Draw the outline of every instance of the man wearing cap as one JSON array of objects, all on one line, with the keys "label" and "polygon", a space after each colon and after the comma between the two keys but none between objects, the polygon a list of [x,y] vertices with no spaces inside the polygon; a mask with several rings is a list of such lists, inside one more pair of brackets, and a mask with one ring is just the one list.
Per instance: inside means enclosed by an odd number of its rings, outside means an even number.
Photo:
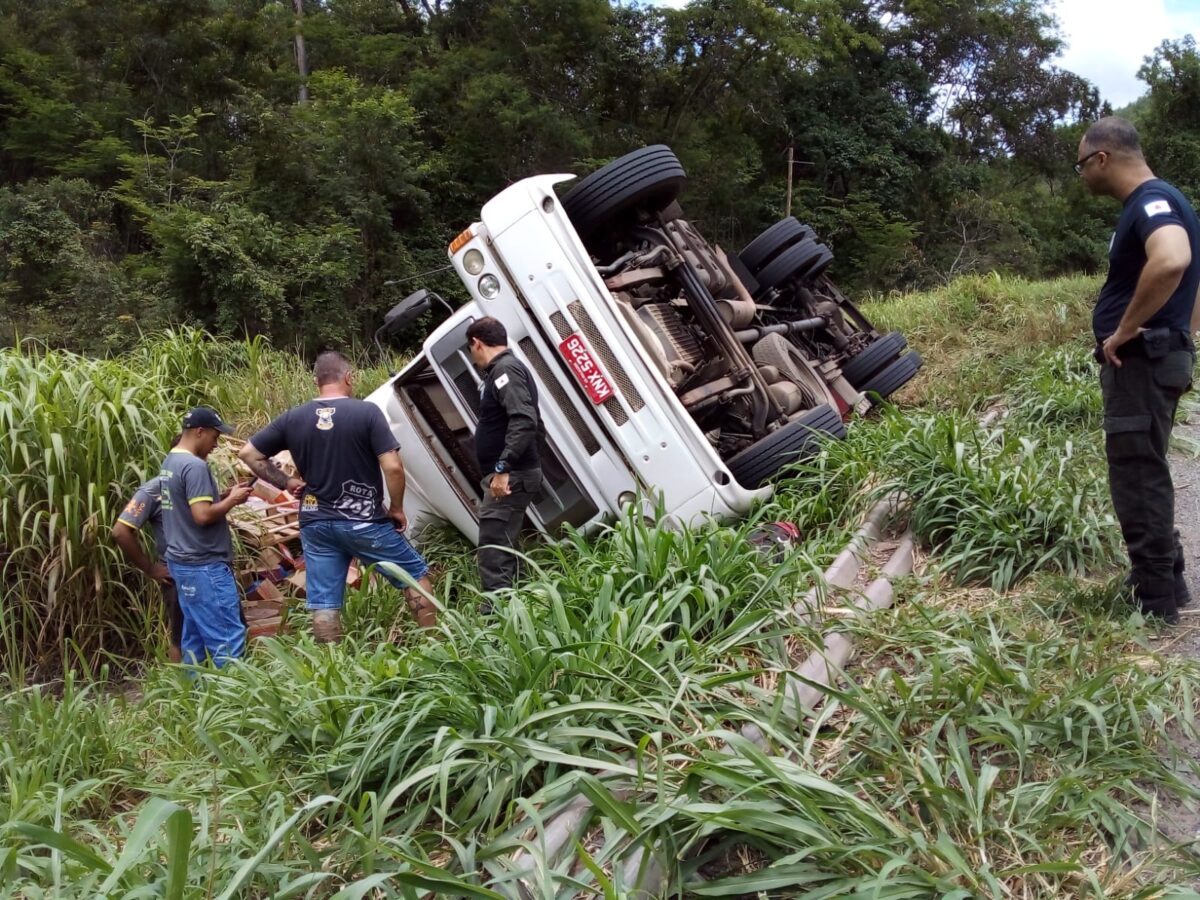
[{"label": "man wearing cap", "polygon": [[[111,536],[129,563],[159,584],[167,616],[169,641],[168,656],[171,662],[180,663],[183,620],[175,587],[164,560],[166,547],[161,504],[161,479],[156,475],[140,486],[123,509],[111,531]],[[151,529],[155,551],[153,558],[144,551],[139,534],[148,523]],[[178,434],[171,443],[171,448],[177,447],[180,439]]]},{"label": "man wearing cap", "polygon": [[235,484],[224,497],[218,493],[216,481],[206,461],[222,435],[233,431],[212,408],[197,407],[184,416],[182,438],[168,454],[161,467],[161,497],[168,572],[175,583],[183,616],[181,644],[183,662],[197,664],[210,657],[217,668],[243,655],[245,648],[245,628],[241,617],[239,593],[232,569],[232,539],[226,516],[235,507],[247,501],[251,488]]},{"label": "man wearing cap", "polygon": [[[319,397],[286,411],[248,441],[238,455],[253,472],[265,481],[303,496],[299,517],[306,572],[306,603],[313,615],[313,634],[319,642],[338,642],[342,636],[341,614],[348,568],[353,557],[365,563],[390,563],[407,573],[407,581],[382,566],[379,572],[395,586],[405,591],[410,610],[423,628],[437,624],[427,563],[402,534],[408,524],[403,509],[406,479],[397,441],[380,407],[353,397],[351,365],[342,354],[329,350],[318,356],[313,371]],[[290,451],[301,477],[287,478],[268,458],[284,450]]]}]

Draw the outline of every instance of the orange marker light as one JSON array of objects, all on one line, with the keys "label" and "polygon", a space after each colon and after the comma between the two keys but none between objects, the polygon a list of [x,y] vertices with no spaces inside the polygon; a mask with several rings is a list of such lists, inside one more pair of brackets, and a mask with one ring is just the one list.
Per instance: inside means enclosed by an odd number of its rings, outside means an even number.
[{"label": "orange marker light", "polygon": [[469,228],[462,232],[450,243],[448,252],[452,256],[473,238],[472,230]]}]

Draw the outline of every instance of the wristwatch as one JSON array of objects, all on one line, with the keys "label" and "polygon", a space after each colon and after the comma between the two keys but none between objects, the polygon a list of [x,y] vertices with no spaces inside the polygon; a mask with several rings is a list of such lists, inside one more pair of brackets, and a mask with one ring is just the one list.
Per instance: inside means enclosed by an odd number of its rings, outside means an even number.
[{"label": "wristwatch", "polygon": [[504,474],[510,472],[510,466],[507,461],[501,460],[494,465],[494,472],[497,474]]}]

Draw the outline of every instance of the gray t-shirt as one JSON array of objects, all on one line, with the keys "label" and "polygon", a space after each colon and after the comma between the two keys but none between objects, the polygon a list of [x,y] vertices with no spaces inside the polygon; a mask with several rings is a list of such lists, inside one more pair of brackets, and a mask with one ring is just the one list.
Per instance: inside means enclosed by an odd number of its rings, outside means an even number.
[{"label": "gray t-shirt", "polygon": [[161,503],[166,544],[165,558],[172,562],[195,565],[220,562],[231,563],[233,558],[231,534],[227,521],[222,519],[205,527],[197,523],[192,514],[191,505],[201,501],[218,502],[218,492],[216,482],[206,462],[185,450],[174,448],[163,460],[161,474]]},{"label": "gray t-shirt", "polygon": [[118,520],[136,530],[141,530],[148,522],[151,528],[156,553],[159,558],[163,558],[166,549],[161,500],[161,477],[154,477],[140,486],[120,514]]}]

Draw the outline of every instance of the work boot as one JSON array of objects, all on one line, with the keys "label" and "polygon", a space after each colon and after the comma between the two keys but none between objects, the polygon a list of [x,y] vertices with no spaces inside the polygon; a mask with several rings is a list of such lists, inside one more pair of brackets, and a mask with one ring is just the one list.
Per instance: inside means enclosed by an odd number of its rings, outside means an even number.
[{"label": "work boot", "polygon": [[1169,598],[1141,598],[1140,605],[1144,616],[1160,620],[1167,625],[1177,625],[1180,619],[1174,597]]},{"label": "work boot", "polygon": [[1183,608],[1189,604],[1191,600],[1190,594],[1185,575],[1185,557],[1178,529],[1175,529],[1173,537],[1174,547],[1173,573],[1174,577],[1174,590],[1177,608]]},{"label": "work boot", "polygon": [[319,609],[312,612],[312,627],[314,639],[321,643],[340,643],[343,637],[343,633],[340,610],[334,609]]}]

